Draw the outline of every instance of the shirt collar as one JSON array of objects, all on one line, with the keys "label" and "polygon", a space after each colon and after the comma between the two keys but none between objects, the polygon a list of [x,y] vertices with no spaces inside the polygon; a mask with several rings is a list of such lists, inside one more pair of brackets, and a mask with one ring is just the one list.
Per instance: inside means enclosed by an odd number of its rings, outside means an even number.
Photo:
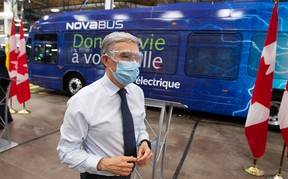
[{"label": "shirt collar", "polygon": [[[106,73],[105,74],[102,79],[102,83],[104,87],[110,96],[112,96],[117,93],[120,89],[120,88],[113,83],[108,77]],[[125,88],[128,94],[130,93],[129,87],[126,86]]]}]

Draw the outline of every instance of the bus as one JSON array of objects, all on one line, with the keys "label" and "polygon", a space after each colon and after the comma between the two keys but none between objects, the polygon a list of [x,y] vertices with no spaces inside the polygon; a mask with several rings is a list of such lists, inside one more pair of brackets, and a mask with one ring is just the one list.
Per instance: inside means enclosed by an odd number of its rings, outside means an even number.
[{"label": "bus", "polygon": [[[83,87],[102,77],[104,73],[104,68],[101,62],[100,50],[103,38],[108,34],[114,31],[126,31],[138,37],[141,43],[140,50],[145,55],[140,68],[140,74],[135,82],[143,89],[146,98],[150,98],[178,102],[188,106],[189,110],[199,111],[211,113],[246,118],[260,59],[274,3],[266,0],[262,1],[204,2],[188,3],[163,4],[152,7],[105,10],[95,10],[59,13],[45,16],[32,25],[26,44],[26,49],[30,82],[45,88],[57,90],[66,90],[69,95],[73,95]],[[277,42],[277,53],[269,122],[269,129],[279,128],[277,116],[282,95],[288,76],[288,3],[279,2],[279,32]]]}]

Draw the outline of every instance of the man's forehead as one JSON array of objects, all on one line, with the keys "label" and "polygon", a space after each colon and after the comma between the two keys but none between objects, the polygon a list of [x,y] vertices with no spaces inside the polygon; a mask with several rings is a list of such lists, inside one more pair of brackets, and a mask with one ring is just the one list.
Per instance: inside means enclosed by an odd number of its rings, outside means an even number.
[{"label": "man's forehead", "polygon": [[131,41],[129,42],[119,42],[115,43],[114,50],[120,51],[121,50],[138,50],[139,48],[137,43]]}]

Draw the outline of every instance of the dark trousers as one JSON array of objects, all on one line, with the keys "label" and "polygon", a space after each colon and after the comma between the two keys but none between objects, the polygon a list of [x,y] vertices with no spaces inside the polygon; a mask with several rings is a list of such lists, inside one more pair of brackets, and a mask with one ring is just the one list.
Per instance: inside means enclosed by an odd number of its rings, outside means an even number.
[{"label": "dark trousers", "polygon": [[87,173],[81,173],[80,175],[80,179],[130,179],[131,177],[131,175],[127,176],[103,176],[94,174],[90,174],[86,172]]}]

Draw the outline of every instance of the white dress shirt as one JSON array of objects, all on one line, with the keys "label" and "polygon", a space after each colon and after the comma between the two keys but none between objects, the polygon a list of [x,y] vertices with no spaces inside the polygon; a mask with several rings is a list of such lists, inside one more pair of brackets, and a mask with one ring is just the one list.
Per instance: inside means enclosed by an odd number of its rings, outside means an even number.
[{"label": "white dress shirt", "polygon": [[[103,157],[124,156],[124,151],[123,130],[122,123],[121,102],[120,97],[117,92],[119,89],[105,74],[101,79],[85,87],[72,97],[71,97],[67,103],[67,109],[65,114],[63,123],[60,129],[61,136],[57,148],[58,153],[61,161],[70,167],[82,173],[87,172],[93,174],[106,175],[110,176],[115,174],[103,171],[98,171],[97,168],[98,163]],[[144,95],[141,88],[134,84],[130,84],[125,87],[127,91],[127,97],[128,105],[133,117],[135,132],[136,144],[140,144],[141,140],[149,138],[144,121],[146,116],[144,104]]]}]

